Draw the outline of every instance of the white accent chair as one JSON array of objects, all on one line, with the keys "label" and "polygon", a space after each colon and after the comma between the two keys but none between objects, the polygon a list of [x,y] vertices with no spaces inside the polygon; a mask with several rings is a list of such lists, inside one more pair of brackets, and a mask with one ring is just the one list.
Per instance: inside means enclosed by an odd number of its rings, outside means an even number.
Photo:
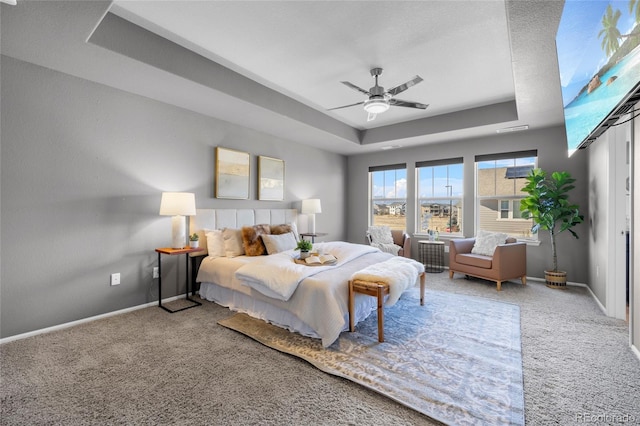
[{"label": "white accent chair", "polygon": [[411,237],[403,230],[393,230],[386,226],[372,226],[368,228],[366,235],[368,243],[373,246],[379,248],[384,251],[390,252],[406,258],[411,258]]}]

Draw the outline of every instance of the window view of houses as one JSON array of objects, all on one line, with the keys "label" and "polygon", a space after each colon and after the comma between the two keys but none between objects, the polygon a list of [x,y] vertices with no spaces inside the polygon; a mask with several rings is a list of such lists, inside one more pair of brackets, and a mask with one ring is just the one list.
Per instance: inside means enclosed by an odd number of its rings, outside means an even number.
[{"label": "window view of houses", "polygon": [[[537,239],[536,235],[531,234],[532,220],[522,219],[520,211],[520,199],[527,195],[520,190],[526,185],[526,177],[536,164],[536,156],[516,157],[493,159],[476,162],[476,175],[469,177],[476,180],[474,199],[476,206],[474,210],[476,229],[500,232],[504,232],[518,239]],[[461,158],[434,162],[416,163],[417,196],[415,202],[417,207],[415,233],[426,234],[430,232],[463,236],[463,164]],[[393,229],[407,230],[406,216],[407,208],[406,177],[407,173],[406,166],[402,164],[402,168],[394,168],[370,172],[371,186],[371,224],[376,226],[385,225]]]},{"label": "window view of houses", "polygon": [[406,201],[402,202],[391,202],[388,204],[385,202],[380,202],[376,201],[373,205],[373,221],[372,225],[377,226],[388,226],[392,229],[406,230]]},{"label": "window view of houses", "polygon": [[491,231],[502,232],[519,239],[537,239],[536,235],[531,235],[532,220],[522,219],[520,211],[520,201],[526,194],[520,190],[527,184],[525,178],[535,166],[535,157],[477,162],[477,205],[476,214],[480,229]]}]

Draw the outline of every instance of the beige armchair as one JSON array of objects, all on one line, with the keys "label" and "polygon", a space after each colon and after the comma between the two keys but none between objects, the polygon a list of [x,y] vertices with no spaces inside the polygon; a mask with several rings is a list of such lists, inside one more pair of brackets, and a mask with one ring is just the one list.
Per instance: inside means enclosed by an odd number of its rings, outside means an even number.
[{"label": "beige armchair", "polygon": [[451,280],[456,272],[496,282],[498,291],[500,291],[502,282],[519,277],[523,285],[526,285],[526,244],[509,237],[504,244],[497,245],[493,256],[488,256],[471,253],[476,238],[466,238],[468,239],[451,240],[449,250],[449,276]]},{"label": "beige armchair", "polygon": [[[402,230],[391,230],[392,239],[394,244],[399,246],[398,255],[407,258],[411,258],[411,238],[409,234]],[[367,231],[367,240],[370,245],[372,244],[372,237],[369,231]]]}]

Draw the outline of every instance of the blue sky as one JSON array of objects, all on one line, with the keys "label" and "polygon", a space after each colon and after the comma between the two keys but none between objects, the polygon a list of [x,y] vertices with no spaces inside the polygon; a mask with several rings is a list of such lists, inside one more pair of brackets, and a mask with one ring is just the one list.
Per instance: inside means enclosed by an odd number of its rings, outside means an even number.
[{"label": "blue sky", "polygon": [[607,57],[601,46],[601,39],[597,36],[602,27],[601,21],[608,4],[612,4],[613,11],[620,10],[621,16],[618,21],[618,28],[621,34],[626,34],[635,26],[634,18],[629,13],[629,0],[622,1],[566,0],[563,13],[556,38],[563,99],[563,105],[567,105],[607,61]]},{"label": "blue sky", "polygon": [[[418,179],[419,197],[446,197],[450,195],[454,197],[463,196],[463,164],[454,164],[456,165],[430,167],[422,169]],[[374,199],[382,199],[407,198],[407,175],[406,168],[381,172],[373,172],[372,177],[372,195]],[[482,162],[477,163],[478,168],[497,168],[527,165],[535,165],[535,157],[522,158]],[[435,173],[432,177],[431,170]],[[446,186],[451,185],[451,189]]]}]

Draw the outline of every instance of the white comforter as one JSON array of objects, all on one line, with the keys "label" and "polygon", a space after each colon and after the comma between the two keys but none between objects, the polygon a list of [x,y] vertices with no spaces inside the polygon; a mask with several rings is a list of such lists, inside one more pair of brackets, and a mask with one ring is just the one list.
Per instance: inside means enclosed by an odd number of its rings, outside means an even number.
[{"label": "white comforter", "polygon": [[[315,243],[315,248],[334,253],[340,261],[340,265],[326,267],[298,265],[312,275],[306,277],[287,301],[266,296],[262,293],[248,286],[234,273],[247,264],[266,262],[275,255],[250,257],[242,256],[234,258],[217,258],[209,257],[203,260],[198,272],[197,281],[233,291],[237,296],[231,296],[223,305],[237,311],[243,312],[293,331],[300,330],[282,317],[281,312],[286,311],[306,325],[318,337],[322,339],[323,346],[327,347],[337,339],[342,331],[348,329],[348,281],[352,275],[370,265],[383,262],[392,257],[390,253],[384,253],[377,249],[365,246],[365,254],[348,261],[346,259],[361,252],[362,247],[343,242]],[[364,295],[356,295],[356,323],[367,317],[376,307],[375,299]],[[259,309],[252,303],[260,303],[271,306],[279,311]],[[209,297],[208,300],[217,301],[215,297]],[[293,252],[289,256],[298,255]],[[351,250],[351,256],[346,255]],[[289,261],[293,263],[290,256]]]},{"label": "white comforter", "polygon": [[266,256],[255,261],[241,266],[235,273],[236,278],[246,285],[269,297],[285,301],[289,300],[302,280],[326,270],[338,267],[365,254],[379,251],[376,247],[340,242],[317,243],[314,248],[322,252],[334,255],[338,259],[335,264],[324,266],[311,266],[294,263],[294,258],[298,257],[298,252],[291,250],[272,255]]}]

